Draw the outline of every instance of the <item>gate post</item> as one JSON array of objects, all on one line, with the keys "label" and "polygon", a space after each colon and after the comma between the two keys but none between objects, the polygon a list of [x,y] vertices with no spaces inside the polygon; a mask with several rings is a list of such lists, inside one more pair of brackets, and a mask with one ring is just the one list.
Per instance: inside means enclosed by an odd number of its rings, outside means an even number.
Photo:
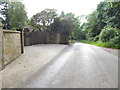
[{"label": "gate post", "polygon": [[20,34],[21,40],[21,53],[24,53],[24,39],[23,34],[23,30],[19,31],[22,33]]},{"label": "gate post", "polygon": [[24,53],[24,42],[23,33],[23,29],[17,29],[15,30],[20,31],[20,35],[21,45],[21,53]]}]

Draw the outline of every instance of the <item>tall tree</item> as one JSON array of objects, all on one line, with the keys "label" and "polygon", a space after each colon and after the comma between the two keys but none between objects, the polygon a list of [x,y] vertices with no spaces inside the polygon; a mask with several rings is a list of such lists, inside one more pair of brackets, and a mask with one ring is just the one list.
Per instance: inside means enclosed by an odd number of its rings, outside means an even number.
[{"label": "tall tree", "polygon": [[4,26],[7,26],[7,29],[11,29],[10,28],[12,29],[15,28],[13,29],[22,28],[27,24],[28,19],[27,14],[25,10],[25,6],[20,2],[1,2],[0,5],[1,9],[0,7],[0,13],[1,13]]},{"label": "tall tree", "polygon": [[28,22],[28,19],[27,14],[25,10],[25,6],[20,2],[11,2],[10,4],[9,2],[8,16],[9,20],[10,19],[9,23],[11,27],[12,28],[16,28],[14,29],[19,28],[24,28],[24,26],[26,26]]},{"label": "tall tree", "polygon": [[8,11],[8,2],[0,2],[0,12],[2,20],[2,22],[4,25],[5,26],[6,24],[6,29],[9,24]]},{"label": "tall tree", "polygon": [[65,34],[69,34],[70,35],[75,36],[74,32],[75,34],[75,30],[78,30],[80,26],[80,24],[79,17],[74,17],[76,16],[72,13],[67,13],[66,15],[63,11],[60,16],[54,20],[56,21],[53,22],[53,24],[51,24],[51,30],[52,30],[56,32],[60,32]]},{"label": "tall tree", "polygon": [[120,10],[119,11],[120,4],[119,6],[118,2],[113,2],[113,6],[114,5],[112,8],[110,2],[102,2],[98,5],[97,10],[99,13],[98,17],[100,25],[103,25],[101,26],[103,30],[104,26],[109,25],[111,25],[113,27],[118,27],[119,25],[118,24],[119,20],[119,16]]},{"label": "tall tree", "polygon": [[64,11],[62,11],[60,17],[65,17],[65,15]]},{"label": "tall tree", "polygon": [[63,17],[65,18],[61,17],[63,18],[59,17],[55,19],[55,20],[51,25],[51,30],[55,32],[60,32],[64,34],[71,34],[73,27],[72,19],[69,17]]},{"label": "tall tree", "polygon": [[31,18],[30,25],[34,26],[35,27],[40,28],[38,29],[43,31],[46,30],[50,30],[49,26],[50,28],[50,23],[51,25],[54,21],[54,20],[57,16],[56,10],[54,9],[46,9],[42,11],[41,12],[36,14]]},{"label": "tall tree", "polygon": [[104,27],[108,25],[112,26],[114,28],[119,28],[120,24],[119,26],[120,19],[119,17],[120,17],[119,13],[120,11],[118,8],[120,7],[118,3],[117,5],[118,2],[111,3],[115,6],[116,5],[118,6],[114,7],[111,7],[111,6],[110,2],[102,2],[98,4],[97,9],[87,16],[87,21],[84,26],[84,28],[86,31],[86,35],[87,39],[93,40],[96,36],[98,36]]}]

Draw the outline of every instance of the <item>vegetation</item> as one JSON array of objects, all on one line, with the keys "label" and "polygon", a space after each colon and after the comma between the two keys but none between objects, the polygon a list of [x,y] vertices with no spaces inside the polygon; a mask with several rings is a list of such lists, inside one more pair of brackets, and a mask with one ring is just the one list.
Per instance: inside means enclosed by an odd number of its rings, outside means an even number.
[{"label": "vegetation", "polygon": [[77,40],[80,42],[89,44],[98,46],[103,47],[112,48],[116,49],[120,48],[120,46],[118,44],[116,45],[109,42],[101,42],[103,43],[99,42],[92,41],[86,40]]},{"label": "vegetation", "polygon": [[54,9],[46,9],[42,11],[41,12],[34,15],[33,16],[31,19],[31,20],[29,24],[30,25],[34,27],[36,29],[44,31],[45,30],[50,30],[50,26],[52,22],[53,23],[54,20],[57,16],[56,10]]},{"label": "vegetation", "polygon": [[76,16],[72,13],[66,13],[66,15],[63,11],[59,17],[55,19],[54,23],[51,25],[51,29],[56,32],[58,32],[58,31],[65,34],[69,34],[69,35],[73,36],[74,32],[79,26],[81,24],[76,24],[79,22],[78,17],[74,17]]},{"label": "vegetation", "polygon": [[36,14],[31,18],[30,25],[39,30],[43,31],[47,30],[46,31],[60,32],[64,34],[67,34],[73,37],[74,37],[75,40],[87,40],[87,44],[89,42],[95,45],[106,47],[115,48],[120,48],[120,40],[119,42],[120,36],[120,12],[119,10],[120,6],[119,2],[102,2],[100,3],[99,3],[96,10],[91,13],[87,16],[86,17],[87,22],[82,24],[82,26],[80,21],[83,16],[75,17],[76,16],[72,13],[67,13],[65,14],[63,10],[61,13],[61,15],[58,15],[54,9],[46,9],[42,11],[41,12]]},{"label": "vegetation", "polygon": [[0,11],[1,16],[2,14],[2,22],[4,25],[4,29],[16,29],[25,28],[23,27],[27,26],[28,20],[27,14],[24,8],[25,8],[23,4],[20,2],[0,2],[0,8],[1,6]]},{"label": "vegetation", "polygon": [[3,28],[12,29],[23,28],[28,25],[33,27],[35,31],[36,30],[52,32],[59,32],[63,34],[66,34],[73,37],[75,40],[79,40],[83,42],[83,40],[86,40],[88,44],[89,42],[96,45],[107,47],[116,48],[120,48],[120,2],[100,2],[97,7],[97,9],[88,15],[87,14],[86,18],[87,22],[82,24],[80,22],[82,17],[86,17],[84,15],[79,16],[77,17],[72,13],[64,13],[64,11],[61,12],[61,15],[58,15],[55,9],[46,9],[32,16],[33,17],[29,20],[28,20],[26,12],[24,8],[24,5],[20,2],[0,2],[0,12],[2,16],[2,22],[6,27]]},{"label": "vegetation", "polygon": [[35,30],[48,31],[59,32],[64,34],[73,35],[73,31],[77,29],[80,25],[78,18],[79,17],[74,17],[76,16],[72,13],[66,13],[66,15],[63,11],[61,14],[62,15],[59,15],[57,14],[55,9],[46,9],[42,11],[41,12],[34,15],[33,16],[30,21],[29,25],[33,27],[34,27]]},{"label": "vegetation", "polygon": [[[88,43],[100,46],[112,48],[116,48],[120,49],[120,9],[119,11],[120,7],[120,3],[118,2],[111,2],[113,3],[107,2],[100,2],[102,3],[98,4],[97,9],[87,16],[86,15],[87,22],[82,25],[81,26],[81,32],[84,33],[85,39],[86,39],[85,43]],[[80,39],[78,38],[76,39],[82,40],[84,39]],[[83,40],[82,42],[84,42]]]}]

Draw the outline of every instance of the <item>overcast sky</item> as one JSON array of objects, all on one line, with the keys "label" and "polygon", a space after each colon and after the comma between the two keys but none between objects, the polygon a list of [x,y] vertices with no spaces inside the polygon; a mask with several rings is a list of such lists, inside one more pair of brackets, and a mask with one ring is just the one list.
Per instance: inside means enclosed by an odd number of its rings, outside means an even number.
[{"label": "overcast sky", "polygon": [[54,9],[52,8],[57,9],[57,10],[60,15],[61,11],[64,11],[65,13],[72,12],[77,16],[83,15],[87,15],[88,14],[94,10],[96,9],[97,5],[100,1],[104,1],[102,0],[22,0],[22,1],[25,5],[27,13],[28,13],[28,17],[30,18],[35,14],[38,12],[39,12],[47,8]]}]

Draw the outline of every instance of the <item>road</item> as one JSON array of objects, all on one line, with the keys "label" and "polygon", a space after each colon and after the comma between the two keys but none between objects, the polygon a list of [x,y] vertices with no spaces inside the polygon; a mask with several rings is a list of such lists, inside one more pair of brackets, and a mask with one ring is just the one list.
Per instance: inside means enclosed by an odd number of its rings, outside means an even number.
[{"label": "road", "polygon": [[[47,63],[40,65],[36,65],[36,66],[31,62],[31,65],[27,66],[30,68],[28,69],[21,69],[15,70],[15,67],[17,67],[16,65],[14,68],[12,64],[12,68],[13,70],[10,69],[11,66],[10,65],[3,70],[3,88],[9,87],[13,88],[118,88],[118,56],[116,56],[104,50],[103,48],[92,45],[80,43],[76,43],[73,45],[68,45],[62,46],[61,50],[60,51],[59,46],[54,53],[57,52],[58,52],[55,56],[51,57],[47,62]],[[30,61],[25,61],[25,58],[22,62],[29,63]],[[24,54],[23,56],[20,56],[19,59],[20,59],[24,58]],[[51,47],[51,53],[53,52],[52,49],[52,48],[56,49],[53,47]],[[32,53],[35,53],[34,49],[33,51],[32,49]],[[49,55],[46,54],[46,58],[48,56],[49,58]],[[37,58],[41,59],[40,58],[39,55]],[[37,61],[36,62],[32,62],[38,64]],[[12,63],[13,64],[15,61]]]}]

